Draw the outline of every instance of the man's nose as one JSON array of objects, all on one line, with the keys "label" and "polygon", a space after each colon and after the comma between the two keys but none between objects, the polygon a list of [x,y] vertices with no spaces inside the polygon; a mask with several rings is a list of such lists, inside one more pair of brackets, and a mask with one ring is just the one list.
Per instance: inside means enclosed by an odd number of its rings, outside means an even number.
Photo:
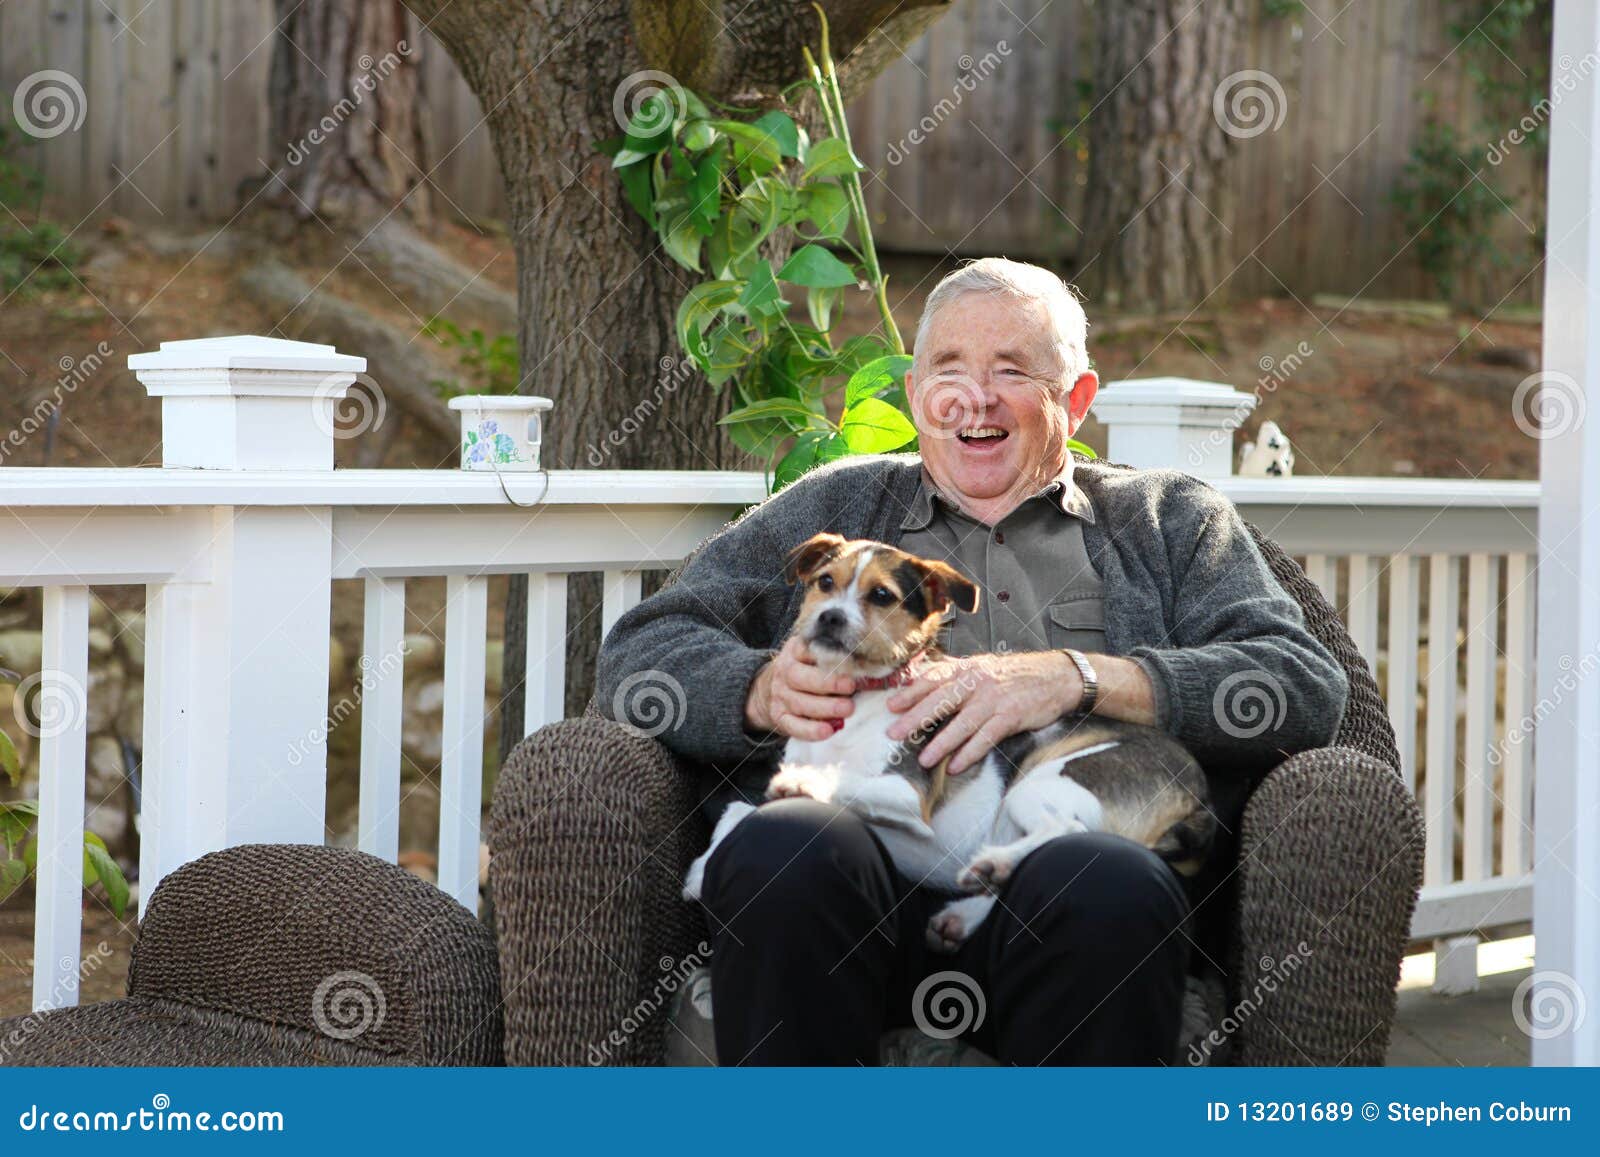
[{"label": "man's nose", "polygon": [[824,631],[840,631],[846,624],[846,618],[843,612],[836,608],[828,608],[821,612],[817,619],[817,627]]}]

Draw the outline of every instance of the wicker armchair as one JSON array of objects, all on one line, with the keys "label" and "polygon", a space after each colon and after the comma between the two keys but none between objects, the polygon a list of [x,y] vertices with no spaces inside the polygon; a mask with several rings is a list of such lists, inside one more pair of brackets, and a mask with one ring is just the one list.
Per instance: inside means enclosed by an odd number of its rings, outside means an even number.
[{"label": "wicker armchair", "polygon": [[[678,895],[684,870],[710,837],[696,810],[695,775],[664,747],[593,714],[544,727],[515,749],[503,770],[492,804],[490,877],[500,928],[501,969],[506,980],[506,1053],[511,1064],[552,1065],[594,1063],[598,1046],[607,1063],[657,1064],[665,1056],[669,1017],[638,1014],[661,1006],[663,985],[705,953],[701,919]],[[1217,1058],[1244,1065],[1379,1065],[1385,1060],[1400,968],[1420,881],[1424,834],[1420,812],[1399,775],[1394,734],[1372,673],[1323,595],[1281,548],[1251,528],[1274,574],[1303,608],[1309,627],[1348,672],[1351,698],[1334,746],[1291,757],[1267,775],[1245,806],[1227,949],[1230,975],[1250,978],[1293,956],[1298,961],[1291,980],[1269,986],[1235,982],[1226,1005],[1244,1011]]]},{"label": "wicker armchair", "polygon": [[[684,870],[710,837],[696,809],[695,776],[660,744],[592,714],[545,727],[518,746],[499,775],[488,825],[499,950],[484,927],[438,890],[371,856],[343,849],[257,845],[207,855],[170,875],[150,899],[124,1000],[0,1021],[0,1064],[498,1064],[661,1064],[671,1017],[663,1005],[706,950],[699,913],[678,896]],[[1291,982],[1265,987],[1236,983],[1227,1006],[1244,1009],[1221,1057],[1238,1064],[1382,1064],[1395,1007],[1395,991],[1420,877],[1423,837],[1420,813],[1399,776],[1393,733],[1373,677],[1324,597],[1280,548],[1256,535],[1276,576],[1304,608],[1309,625],[1350,674],[1350,701],[1335,747],[1296,755],[1272,771],[1252,794],[1244,815],[1227,954],[1232,976],[1254,976],[1293,955],[1299,962]],[[328,978],[353,973],[384,994],[384,1016],[356,1033],[328,1028]]]}]

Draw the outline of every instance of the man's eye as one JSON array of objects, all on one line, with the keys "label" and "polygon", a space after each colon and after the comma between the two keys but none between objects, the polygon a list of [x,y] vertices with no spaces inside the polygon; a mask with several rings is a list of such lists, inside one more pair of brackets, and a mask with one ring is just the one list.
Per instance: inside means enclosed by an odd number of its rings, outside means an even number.
[{"label": "man's eye", "polygon": [[818,590],[825,592],[831,591],[834,586],[834,580],[831,575],[825,574],[816,579],[816,585]]},{"label": "man's eye", "polygon": [[880,606],[887,606],[896,602],[896,596],[885,587],[880,586],[874,588],[869,594],[869,600],[874,604]]}]

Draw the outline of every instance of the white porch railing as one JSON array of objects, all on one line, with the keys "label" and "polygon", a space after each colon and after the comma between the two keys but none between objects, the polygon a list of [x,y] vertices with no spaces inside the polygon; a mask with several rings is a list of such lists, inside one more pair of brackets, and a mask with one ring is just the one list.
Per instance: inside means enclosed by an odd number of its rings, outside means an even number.
[{"label": "white porch railing", "polygon": [[[362,364],[325,348],[247,338],[171,344],[132,363],[162,400],[167,469],[0,469],[0,584],[44,587],[45,685],[74,706],[40,737],[41,806],[34,987],[36,1008],[75,1003],[79,959],[89,588],[143,584],[147,607],[140,906],[165,874],[204,852],[252,841],[323,841],[331,585],[336,578],[365,581],[358,839],[361,848],[392,860],[397,852],[406,579],[447,577],[439,886],[475,907],[481,801],[488,582],[492,574],[529,574],[526,732],[562,715],[567,576],[604,572],[603,628],[640,598],[640,571],[671,566],[742,507],[765,495],[759,474],[577,471],[503,477],[450,470],[332,471],[332,408]],[[1380,673],[1408,776],[1428,813],[1427,886],[1413,929],[1418,938],[1444,938],[1529,919],[1531,753],[1520,721],[1531,712],[1532,583],[1538,485],[1375,479],[1213,479],[1293,555],[1343,610],[1358,645]]]}]

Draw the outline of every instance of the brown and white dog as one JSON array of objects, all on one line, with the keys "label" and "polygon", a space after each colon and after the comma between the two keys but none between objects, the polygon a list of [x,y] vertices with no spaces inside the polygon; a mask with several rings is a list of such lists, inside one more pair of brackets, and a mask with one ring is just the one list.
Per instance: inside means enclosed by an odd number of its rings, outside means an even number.
[{"label": "brown and white dog", "polygon": [[[962,776],[948,776],[945,762],[925,770],[916,758],[932,733],[897,742],[886,734],[895,717],[885,704],[912,661],[934,653],[939,632],[951,610],[972,613],[978,605],[978,588],[953,567],[875,542],[819,533],[792,551],[785,576],[808,588],[795,629],[823,667],[856,677],[855,708],[825,741],[790,740],[767,797],[806,797],[847,807],[872,824],[902,873],[922,885],[974,894],[946,905],[931,919],[927,939],[934,948],[952,952],[986,918],[998,891],[1024,857],[1049,839],[1074,832],[1103,831],[1123,835],[1155,850],[1182,872],[1198,871],[1215,833],[1204,776],[1191,754],[1158,729],[1079,715],[1067,716],[1041,729],[1012,736]],[[699,899],[706,861],[729,831],[755,809],[735,802],[719,817],[709,850],[693,863],[685,882],[685,898]]]}]

